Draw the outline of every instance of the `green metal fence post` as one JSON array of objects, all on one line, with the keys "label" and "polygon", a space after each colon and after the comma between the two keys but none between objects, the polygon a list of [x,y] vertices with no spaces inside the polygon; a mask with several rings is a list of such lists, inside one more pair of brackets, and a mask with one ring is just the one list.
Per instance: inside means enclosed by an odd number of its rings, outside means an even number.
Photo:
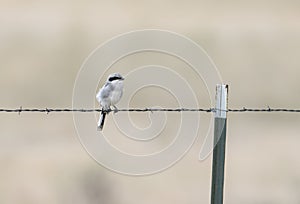
[{"label": "green metal fence post", "polygon": [[214,127],[214,148],[213,152],[212,173],[211,196],[211,204],[222,204],[223,202],[224,179],[225,159],[226,135],[227,118],[227,114],[226,110],[227,110],[228,85],[217,85],[216,90],[216,101]]}]

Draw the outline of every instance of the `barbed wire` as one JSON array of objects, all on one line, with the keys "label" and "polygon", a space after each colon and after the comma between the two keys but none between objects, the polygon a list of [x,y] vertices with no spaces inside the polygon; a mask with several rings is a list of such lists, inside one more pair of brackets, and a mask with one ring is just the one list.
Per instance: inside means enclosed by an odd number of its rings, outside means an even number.
[{"label": "barbed wire", "polygon": [[[211,113],[209,112],[214,112],[218,109],[212,108],[131,108],[127,109],[116,109],[118,110],[110,109],[103,111],[107,113],[112,112],[204,112]],[[46,113],[48,114],[52,112],[102,112],[102,109],[80,109],[58,108],[25,108],[19,107],[21,108],[11,109],[3,109],[5,108],[0,109],[0,112],[13,113],[31,112],[35,112]],[[299,113],[300,109],[275,108],[270,108],[269,106],[266,108],[247,108],[243,107],[243,108],[232,109],[230,108],[226,110],[221,110],[219,111],[234,112],[284,112]]]}]

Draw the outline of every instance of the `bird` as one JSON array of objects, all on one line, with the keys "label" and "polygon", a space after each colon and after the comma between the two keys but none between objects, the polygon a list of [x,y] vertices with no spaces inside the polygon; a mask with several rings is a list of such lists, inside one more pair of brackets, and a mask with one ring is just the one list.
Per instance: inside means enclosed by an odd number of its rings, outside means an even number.
[{"label": "bird", "polygon": [[117,113],[117,109],[116,105],[120,100],[123,94],[123,84],[124,78],[121,74],[117,73],[114,73],[109,75],[106,82],[96,95],[97,100],[100,104],[102,108],[102,110],[99,118],[97,130],[102,131],[104,124],[106,114],[108,113],[107,110],[110,110],[110,107],[113,106],[115,110],[113,111]]}]

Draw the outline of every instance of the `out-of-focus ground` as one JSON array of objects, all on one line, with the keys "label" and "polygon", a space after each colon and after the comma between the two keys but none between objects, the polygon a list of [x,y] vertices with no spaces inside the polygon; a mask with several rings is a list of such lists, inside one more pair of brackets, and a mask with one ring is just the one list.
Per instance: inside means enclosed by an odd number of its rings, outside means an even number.
[{"label": "out-of-focus ground", "polygon": [[[205,49],[216,64],[224,81],[230,85],[229,103],[231,108],[252,107],[274,107],[300,108],[299,80],[300,72],[300,2],[291,0],[287,1],[225,1],[221,3],[204,1],[153,1],[0,1],[0,107],[8,108],[25,107],[71,107],[73,85],[79,68],[89,53],[101,43],[119,34],[137,29],[154,28],[174,31],[187,36],[199,44]],[[197,160],[201,143],[200,139],[182,160],[171,168],[161,173],[144,177],[133,177],[121,175],[111,172],[95,163],[87,154],[77,138],[71,114],[40,114],[36,113],[12,114],[0,113],[0,203],[75,203],[103,203],[107,204],[162,203],[209,203],[210,195],[211,157],[201,162]],[[228,129],[225,202],[233,204],[262,203],[300,203],[300,136],[300,114],[282,113],[229,113]],[[134,103],[139,107],[144,107],[145,102],[141,98]],[[207,99],[203,99],[202,107],[208,107]],[[203,120],[207,120],[208,114],[202,114]],[[199,87],[204,88],[203,84],[199,80]]]}]

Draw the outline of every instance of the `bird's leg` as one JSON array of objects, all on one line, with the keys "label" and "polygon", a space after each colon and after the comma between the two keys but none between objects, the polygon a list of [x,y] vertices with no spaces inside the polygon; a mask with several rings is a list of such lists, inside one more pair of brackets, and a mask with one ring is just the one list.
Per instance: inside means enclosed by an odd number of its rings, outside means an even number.
[{"label": "bird's leg", "polygon": [[118,112],[118,108],[114,105],[112,105],[114,108],[113,113],[114,111],[114,114]]}]

